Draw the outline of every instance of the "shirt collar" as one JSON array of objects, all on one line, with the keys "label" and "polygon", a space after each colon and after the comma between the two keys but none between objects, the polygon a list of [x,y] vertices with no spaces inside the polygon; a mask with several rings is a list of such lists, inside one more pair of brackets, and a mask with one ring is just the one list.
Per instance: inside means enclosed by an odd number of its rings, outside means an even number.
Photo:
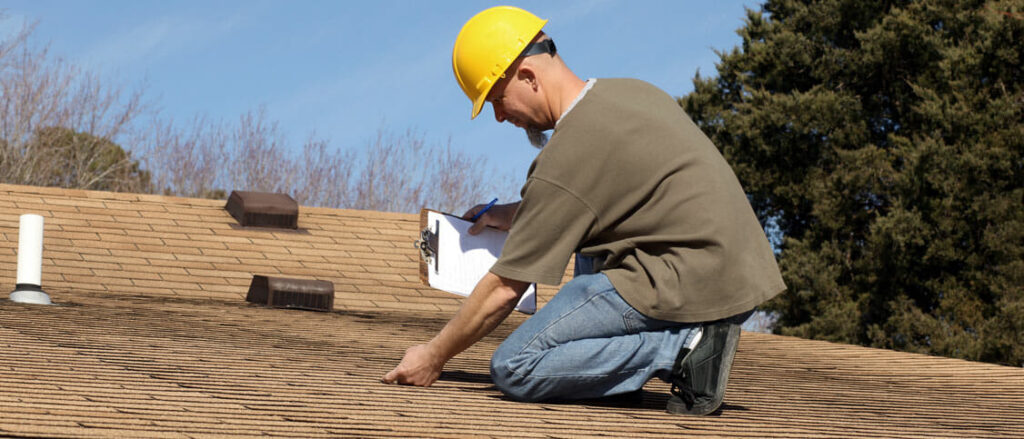
[{"label": "shirt collar", "polygon": [[596,82],[597,79],[593,78],[589,78],[586,82],[584,87],[574,100],[573,100],[569,106],[560,116],[556,124],[560,123],[564,118],[577,104],[593,86]]}]

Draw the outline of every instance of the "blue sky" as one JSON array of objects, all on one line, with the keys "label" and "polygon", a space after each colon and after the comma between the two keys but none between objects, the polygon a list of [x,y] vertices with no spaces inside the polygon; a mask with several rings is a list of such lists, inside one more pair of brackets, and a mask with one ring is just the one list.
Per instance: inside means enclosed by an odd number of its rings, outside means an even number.
[{"label": "blue sky", "polygon": [[[476,120],[469,120],[471,105],[451,76],[450,48],[461,25],[478,11],[500,3],[479,1],[442,2],[438,1],[90,1],[8,0],[0,4],[7,16],[0,24],[0,34],[9,32],[25,21],[38,21],[34,42],[49,43],[51,52],[96,72],[109,81],[129,85],[145,83],[147,95],[165,115],[184,122],[199,114],[230,122],[262,105],[296,147],[313,132],[336,148],[360,148],[374,139],[380,127],[399,132],[412,129],[424,134],[430,143],[450,142],[454,148],[485,156],[490,164],[509,168],[521,181],[536,152],[517,127],[496,123],[489,105]],[[714,74],[715,50],[729,50],[741,41],[734,31],[743,25],[744,7],[758,8],[754,0],[682,1],[595,0],[591,1],[506,1],[550,20],[544,30],[553,37],[569,66],[581,77],[632,77],[649,81],[676,97],[692,91],[692,78],[698,69],[707,76]]]}]

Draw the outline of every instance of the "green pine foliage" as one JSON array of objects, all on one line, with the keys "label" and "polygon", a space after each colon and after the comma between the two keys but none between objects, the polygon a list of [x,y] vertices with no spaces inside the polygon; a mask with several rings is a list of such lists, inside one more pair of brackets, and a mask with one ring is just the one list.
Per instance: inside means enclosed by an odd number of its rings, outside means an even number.
[{"label": "green pine foliage", "polygon": [[780,231],[779,262],[789,289],[767,306],[780,314],[776,330],[784,334],[1019,366],[1024,364],[1024,3],[1020,1],[956,1],[768,0],[759,12],[748,10],[740,47],[719,54],[718,77],[694,79],[695,91],[679,102],[714,141],[737,172],[760,219]]},{"label": "green pine foliage", "polygon": [[148,171],[141,169],[139,162],[120,146],[108,139],[62,127],[47,127],[36,131],[26,150],[41,159],[32,161],[32,183],[43,186],[48,186],[122,192],[150,192],[150,175]]}]

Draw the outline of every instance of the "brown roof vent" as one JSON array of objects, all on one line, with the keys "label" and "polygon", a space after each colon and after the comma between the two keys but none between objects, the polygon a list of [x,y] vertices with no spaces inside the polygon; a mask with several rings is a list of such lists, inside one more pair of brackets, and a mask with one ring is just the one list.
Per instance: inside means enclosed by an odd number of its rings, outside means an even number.
[{"label": "brown roof vent", "polygon": [[334,287],[330,281],[301,279],[279,278],[260,275],[254,275],[245,301],[280,308],[293,308],[320,311],[329,311],[333,310],[334,294]]},{"label": "brown roof vent", "polygon": [[251,227],[265,227],[297,229],[298,205],[296,201],[287,194],[238,191],[233,191],[230,195],[225,208],[242,226]]}]

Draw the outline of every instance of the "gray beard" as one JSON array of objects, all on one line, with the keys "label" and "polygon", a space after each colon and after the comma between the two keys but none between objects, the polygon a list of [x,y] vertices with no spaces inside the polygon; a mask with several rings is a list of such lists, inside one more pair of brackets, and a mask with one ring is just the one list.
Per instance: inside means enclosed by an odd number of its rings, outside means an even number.
[{"label": "gray beard", "polygon": [[548,140],[548,136],[541,130],[536,128],[530,127],[524,128],[524,129],[531,145],[532,145],[538,149],[542,149],[546,144]]}]

